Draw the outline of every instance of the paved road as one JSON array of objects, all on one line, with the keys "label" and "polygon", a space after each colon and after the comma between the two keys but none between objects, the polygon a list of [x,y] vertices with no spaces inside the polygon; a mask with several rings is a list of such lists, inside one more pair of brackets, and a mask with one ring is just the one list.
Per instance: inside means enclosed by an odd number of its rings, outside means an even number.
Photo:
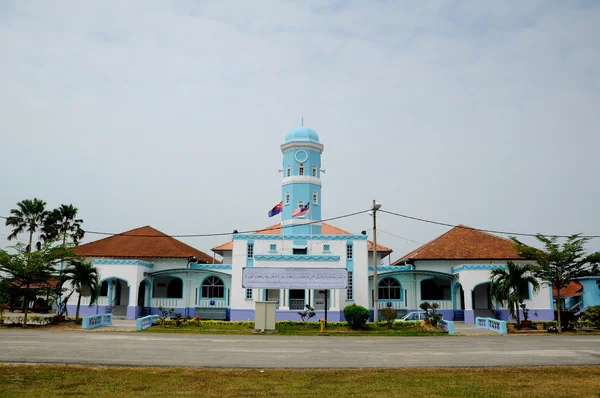
[{"label": "paved road", "polygon": [[224,367],[255,367],[259,368],[280,367],[314,368],[413,367],[452,366],[565,365],[600,365],[600,336],[480,336],[458,337],[306,337],[262,336],[192,335],[125,333],[112,332],[100,333],[18,330],[0,331],[0,362],[21,362],[77,364],[167,366]]}]

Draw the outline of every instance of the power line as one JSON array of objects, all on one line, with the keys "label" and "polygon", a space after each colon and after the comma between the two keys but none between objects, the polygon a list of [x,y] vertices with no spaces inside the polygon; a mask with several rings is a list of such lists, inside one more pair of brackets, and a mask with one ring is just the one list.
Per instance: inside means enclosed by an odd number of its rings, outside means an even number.
[{"label": "power line", "polygon": [[[461,228],[470,229],[478,231],[506,235],[519,236],[534,237],[539,234],[527,233],[511,232],[476,228],[459,225],[452,224],[430,220],[406,215],[380,209],[381,212],[409,219],[426,223],[449,227],[456,228]],[[546,237],[568,238],[572,235],[564,235],[544,234],[540,234]],[[587,238],[591,239],[596,238],[600,238],[600,235],[581,235],[580,238]]]},{"label": "power line", "polygon": [[[422,242],[416,241],[399,235],[392,233],[386,231],[381,229],[382,228],[377,228],[377,232],[382,232],[388,235],[390,235],[407,241],[418,244],[425,244]],[[372,228],[371,229],[372,231]]]},{"label": "power line", "polygon": [[[154,235],[145,235],[121,233],[114,233],[84,230],[86,234],[92,234],[112,236],[150,237],[155,238],[167,237],[178,238],[210,237],[223,236],[231,235],[233,232],[221,232],[217,233],[195,234],[173,235],[164,235],[160,236]],[[300,225],[308,225],[350,217],[369,212],[370,208],[366,210],[360,211],[320,220],[314,220]],[[289,224],[287,225],[277,226],[253,230],[239,231],[236,233],[241,234],[245,234],[290,228],[299,225]]]}]

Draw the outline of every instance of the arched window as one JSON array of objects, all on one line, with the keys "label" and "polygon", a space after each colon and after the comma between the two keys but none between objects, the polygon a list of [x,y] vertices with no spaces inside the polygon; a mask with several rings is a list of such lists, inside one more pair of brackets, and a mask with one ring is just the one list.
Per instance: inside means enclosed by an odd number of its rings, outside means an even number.
[{"label": "arched window", "polygon": [[202,292],[201,294],[202,298],[224,298],[224,284],[222,280],[216,276],[212,276],[205,279],[203,283],[201,288]]},{"label": "arched window", "polygon": [[100,292],[99,296],[105,297],[108,296],[108,286],[109,288],[108,280],[107,282],[106,280],[102,282],[100,288]]},{"label": "arched window", "polygon": [[318,193],[317,191],[313,191],[312,199],[312,203],[316,205],[318,204]]},{"label": "arched window", "polygon": [[159,277],[154,279],[153,284],[152,293],[152,297],[159,298],[172,298],[179,299],[183,298],[183,283],[181,279],[169,276],[164,277]]},{"label": "arched window", "polygon": [[421,280],[421,300],[451,300],[450,285],[450,280],[447,279],[437,278]]},{"label": "arched window", "polygon": [[285,194],[285,204],[288,205],[290,204],[290,194],[291,193],[287,192]]},{"label": "arched window", "polygon": [[299,163],[298,174],[300,176],[304,176],[304,163]]},{"label": "arched window", "polygon": [[385,278],[379,283],[378,294],[378,299],[383,300],[400,300],[402,295],[401,294],[401,285],[396,279],[392,278]]},{"label": "arched window", "polygon": [[304,202],[301,200],[299,201],[298,202],[298,208],[300,208],[304,206]]},{"label": "arched window", "polygon": [[286,177],[290,177],[291,175],[291,167],[289,164],[286,169]]},{"label": "arched window", "polygon": [[317,167],[318,166],[314,165],[312,167],[312,175],[313,177],[317,177]]}]

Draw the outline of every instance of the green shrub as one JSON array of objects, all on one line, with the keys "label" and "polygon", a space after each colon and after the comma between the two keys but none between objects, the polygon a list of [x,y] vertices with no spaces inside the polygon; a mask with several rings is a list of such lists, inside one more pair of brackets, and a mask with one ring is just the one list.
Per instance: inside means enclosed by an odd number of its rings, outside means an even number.
[{"label": "green shrub", "polygon": [[600,306],[589,306],[586,311],[582,314],[581,319],[588,322],[595,328],[600,328]]},{"label": "green shrub", "polygon": [[344,308],[344,316],[350,327],[355,330],[361,329],[366,323],[370,316],[370,312],[367,308],[354,304],[353,304]]},{"label": "green shrub", "polygon": [[388,307],[387,307],[382,310],[381,314],[387,325],[390,329],[393,325],[397,315],[397,311],[395,309]]}]

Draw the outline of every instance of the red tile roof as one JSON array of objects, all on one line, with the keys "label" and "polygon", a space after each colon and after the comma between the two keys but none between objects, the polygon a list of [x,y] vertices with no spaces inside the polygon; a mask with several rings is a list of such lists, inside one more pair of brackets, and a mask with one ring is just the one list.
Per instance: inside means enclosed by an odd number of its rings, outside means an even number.
[{"label": "red tile roof", "polygon": [[[572,281],[569,285],[560,289],[560,294],[562,299],[563,298],[575,296],[582,294],[581,289],[582,291],[583,287],[582,284],[576,281]],[[558,296],[558,292],[555,286],[554,287],[553,285],[552,290],[553,297],[557,297]]]},{"label": "red tile roof", "polygon": [[[156,258],[188,258],[194,256],[201,261],[208,263],[213,263],[213,257],[207,254],[163,233],[149,226],[145,226],[82,245],[75,249],[76,254],[87,257],[102,257],[125,258],[147,259]],[[216,259],[214,263],[219,263]]]},{"label": "red tile roof", "polygon": [[[322,222],[322,234],[327,235],[351,235],[351,233],[342,229],[327,223]],[[269,227],[267,227],[255,233],[256,234],[272,234],[276,235],[281,234],[281,228],[280,224],[276,224]],[[233,249],[233,242],[229,241],[213,248],[212,250],[216,252],[227,251]],[[388,255],[393,251],[392,249],[382,245],[378,244],[377,246],[377,250],[382,253]],[[368,250],[371,251],[373,250],[373,242],[368,240]]]},{"label": "red tile roof", "polygon": [[516,260],[520,259],[520,255],[515,248],[515,244],[511,240],[476,230],[467,226],[459,225],[415,250],[409,253],[393,263],[395,265],[414,260],[444,260],[448,259],[461,260],[490,260],[494,259],[503,260]]}]

